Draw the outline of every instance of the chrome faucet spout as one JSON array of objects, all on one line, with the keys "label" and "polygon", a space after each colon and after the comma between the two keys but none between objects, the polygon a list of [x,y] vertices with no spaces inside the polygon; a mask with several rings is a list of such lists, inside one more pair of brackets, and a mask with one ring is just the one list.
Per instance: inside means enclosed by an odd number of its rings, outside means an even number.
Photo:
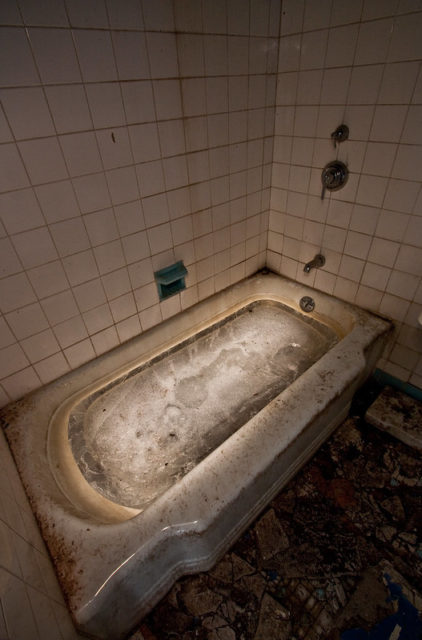
[{"label": "chrome faucet spout", "polygon": [[304,269],[305,274],[310,272],[312,268],[319,268],[325,265],[325,257],[321,254],[316,254],[313,260],[305,264]]}]

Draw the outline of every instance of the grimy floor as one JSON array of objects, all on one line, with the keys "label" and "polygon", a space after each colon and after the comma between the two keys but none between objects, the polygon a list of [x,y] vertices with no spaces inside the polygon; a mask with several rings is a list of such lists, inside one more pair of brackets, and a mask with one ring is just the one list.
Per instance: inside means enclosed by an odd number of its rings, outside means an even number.
[{"label": "grimy floor", "polygon": [[364,421],[362,407],[364,400],[357,402],[351,415],[303,469],[279,494],[217,565],[209,572],[180,579],[168,595],[144,620],[130,640],[335,640],[421,640],[422,628],[416,609],[420,610],[422,586],[422,547],[420,538],[422,518],[422,489],[420,453]]}]

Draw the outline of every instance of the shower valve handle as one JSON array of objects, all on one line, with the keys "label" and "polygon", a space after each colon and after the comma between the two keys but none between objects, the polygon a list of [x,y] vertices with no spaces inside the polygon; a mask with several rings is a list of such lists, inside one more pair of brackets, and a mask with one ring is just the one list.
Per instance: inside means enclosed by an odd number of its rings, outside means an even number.
[{"label": "shower valve handle", "polygon": [[335,161],[327,164],[324,168],[321,175],[322,185],[321,201],[323,200],[327,189],[331,191],[338,190],[346,183],[348,176],[348,170],[345,164],[340,161]]}]

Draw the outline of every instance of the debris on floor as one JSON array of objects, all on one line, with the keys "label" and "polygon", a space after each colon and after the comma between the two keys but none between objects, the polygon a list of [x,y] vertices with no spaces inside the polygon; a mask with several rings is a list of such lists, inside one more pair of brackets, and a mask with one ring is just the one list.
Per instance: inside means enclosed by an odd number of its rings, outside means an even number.
[{"label": "debris on floor", "polygon": [[422,451],[422,403],[411,397],[397,390],[387,386],[380,394],[375,401],[369,408],[364,418],[371,424],[388,432],[403,442]]},{"label": "debris on floor", "polygon": [[421,640],[422,549],[420,528],[422,521],[422,488],[420,452],[374,427],[360,417],[349,417],[303,468],[274,499],[267,508],[211,571],[180,579],[168,594],[142,622],[132,639],[155,640]]}]

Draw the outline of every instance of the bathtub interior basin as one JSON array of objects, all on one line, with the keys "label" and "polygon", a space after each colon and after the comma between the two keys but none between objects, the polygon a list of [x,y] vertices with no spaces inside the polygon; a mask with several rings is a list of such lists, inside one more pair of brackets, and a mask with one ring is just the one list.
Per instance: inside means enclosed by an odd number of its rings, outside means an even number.
[{"label": "bathtub interior basin", "polygon": [[178,481],[279,394],[335,344],[339,339],[334,330],[308,316],[301,316],[282,304],[264,300],[250,304],[165,354],[137,368],[82,400],[70,413],[68,435],[73,455],[84,477],[96,491],[112,501],[141,511]]},{"label": "bathtub interior basin", "polygon": [[[48,545],[76,626],[84,633],[103,640],[117,640],[124,637],[146,612],[156,604],[181,574],[209,569],[345,417],[354,393],[376,366],[392,327],[388,321],[274,274],[257,274],[221,292],[6,408],[1,415],[20,474]],[[303,295],[313,296],[316,310],[308,314],[300,310],[299,302]]]}]

